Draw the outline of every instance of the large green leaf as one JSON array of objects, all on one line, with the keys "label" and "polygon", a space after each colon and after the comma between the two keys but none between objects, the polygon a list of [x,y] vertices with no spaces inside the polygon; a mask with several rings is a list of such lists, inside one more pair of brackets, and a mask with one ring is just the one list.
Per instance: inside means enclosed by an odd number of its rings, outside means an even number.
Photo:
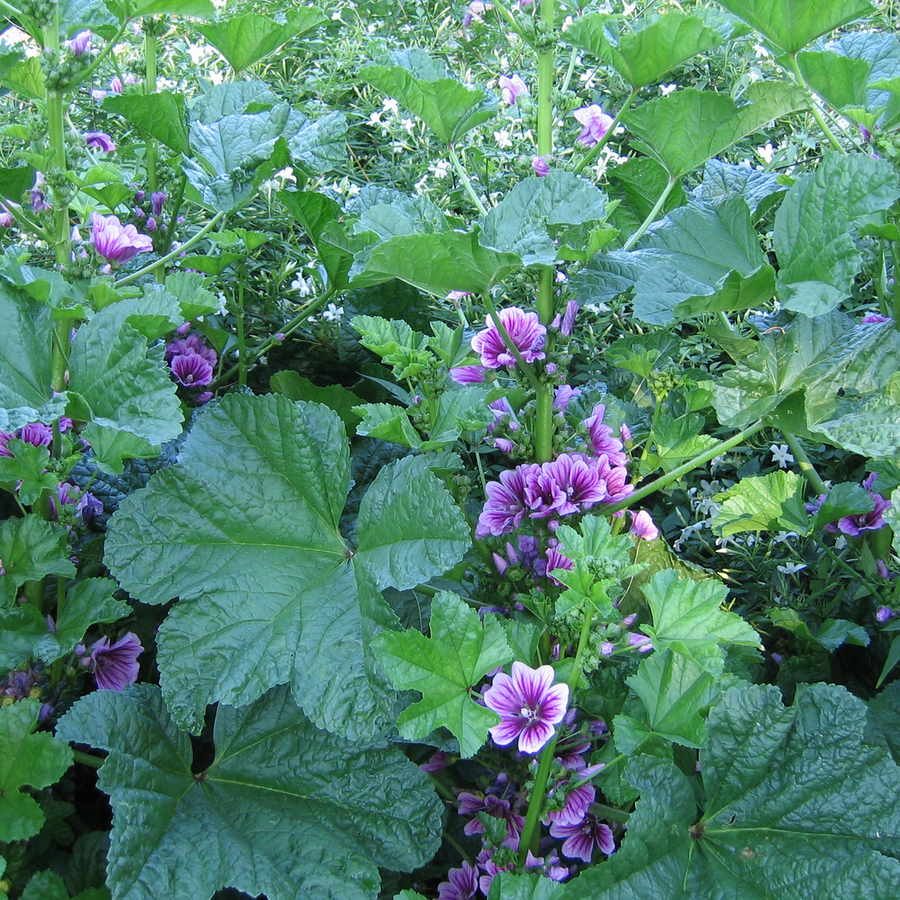
[{"label": "large green leaf", "polygon": [[366,568],[380,589],[390,586],[400,590],[409,589],[450,568],[468,547],[470,536],[469,528],[449,494],[427,467],[427,457],[409,457],[381,470],[361,502],[357,524],[358,545],[355,560]]},{"label": "large green leaf", "polygon": [[665,167],[673,180],[685,175],[742,138],[760,129],[772,120],[808,107],[809,100],[803,91],[785,82],[758,82],[749,86],[746,92],[747,102],[738,107],[728,95],[689,88],[648,102],[626,113],[622,122],[640,139],[633,144]]},{"label": "large green leaf", "polygon": [[681,578],[676,570],[668,569],[656,573],[642,589],[652,612],[653,625],[641,626],[658,650],[672,649],[689,656],[704,665],[712,655],[722,658],[721,644],[732,644],[757,648],[760,643],[759,635],[740,615],[722,608],[728,596],[728,590],[720,581],[709,579],[700,581],[689,578]]},{"label": "large green leaf", "polygon": [[396,98],[403,107],[424,121],[441,142],[448,144],[453,143],[469,130],[493,117],[496,112],[496,102],[485,102],[486,96],[482,90],[467,88],[456,79],[446,78],[427,80],[418,78],[403,66],[386,66],[375,65],[363,67],[358,74],[384,96]]},{"label": "large green leaf", "polygon": [[182,414],[174,383],[164,359],[165,346],[158,342],[148,348],[148,340],[127,320],[134,315],[141,316],[143,310],[155,316],[171,304],[177,313],[177,306],[171,298],[151,295],[133,301],[119,301],[97,312],[90,321],[79,329],[69,355],[70,414],[75,418],[136,436],[156,446],[178,437],[181,432]]},{"label": "large green leaf", "polygon": [[521,264],[521,259],[517,254],[495,251],[481,246],[475,233],[449,232],[438,234],[421,234],[394,238],[375,247],[369,255],[362,278],[367,283],[376,283],[396,278],[427,292],[443,297],[452,291],[484,292]]},{"label": "large green leaf", "polygon": [[425,777],[399,750],[372,743],[349,743],[317,730],[292,702],[286,688],[278,688],[247,708],[218,707],[213,735],[216,756],[205,771],[194,773],[190,737],[174,726],[157,687],[137,684],[120,693],[99,691],[79,701],[60,722],[57,732],[64,738],[110,751],[99,775],[99,787],[110,795],[114,813],[107,878],[115,900],[156,900],[161,897],[205,898],[227,885],[255,896],[263,891],[270,900],[374,900],[379,890],[378,866],[403,872],[427,861],[439,845],[441,808]]},{"label": "large green leaf", "polygon": [[[319,726],[348,735],[371,735],[386,727],[394,697],[371,652],[371,642],[381,630],[397,628],[396,619],[374,585],[417,573],[425,580],[452,566],[468,548],[460,512],[445,502],[446,491],[423,467],[398,478],[406,495],[397,495],[391,468],[386,470],[374,492],[369,509],[382,508],[391,515],[393,543],[382,542],[379,522],[361,518],[357,531],[361,552],[354,555],[337,528],[348,490],[349,460],[343,424],[334,412],[315,403],[293,403],[281,396],[254,397],[231,395],[199,420],[185,442],[178,465],[158,472],[145,490],[130,495],[110,522],[105,558],[113,573],[133,596],[147,603],[163,603],[176,596],[181,598],[160,630],[159,655],[163,689],[174,716],[188,727],[199,727],[205,705],[215,700],[237,704],[252,701],[273,685],[289,682],[300,705]],[[432,510],[427,533],[440,535],[436,547],[401,563],[391,558],[392,545],[413,548],[423,525],[415,507]]]},{"label": "large green leaf", "polygon": [[749,309],[762,304],[773,297],[775,284],[774,272],[765,262],[746,202],[739,195],[731,195],[714,204],[692,203],[674,210],[646,234],[633,258],[641,271],[635,282],[634,314],[646,322],[663,325],[703,312]]},{"label": "large green leaf", "polygon": [[798,54],[797,62],[805,82],[829,104],[835,109],[841,110],[850,107],[865,107],[867,100],[867,91],[870,68],[866,60],[853,58],[828,50],[806,50]]},{"label": "large green leaf", "polygon": [[774,243],[779,263],[778,286],[782,301],[787,308],[810,316],[819,315],[834,308],[849,295],[853,279],[861,267],[862,258],[854,243],[852,230],[888,208],[900,194],[896,174],[890,164],[863,154],[844,155],[830,154],[824,158],[816,171],[800,177],[788,193],[776,216],[774,231]]},{"label": "large green leaf", "polygon": [[551,265],[557,260],[558,253],[556,241],[566,242],[565,235],[568,228],[589,223],[601,223],[605,218],[605,195],[588,181],[561,170],[553,170],[545,178],[533,177],[519,182],[485,217],[479,241],[482,246],[503,253],[516,254],[521,257],[523,265]]},{"label": "large green leaf", "polygon": [[122,95],[114,94],[107,96],[103,101],[103,108],[122,117],[139,128],[147,135],[159,141],[177,153],[188,154],[190,149],[187,129],[185,125],[185,105],[183,95],[165,91],[155,93]]},{"label": "large green leaf", "polygon": [[288,12],[285,22],[280,23],[271,18],[254,13],[249,13],[208,24],[196,26],[198,31],[222,54],[235,71],[241,71],[271,53],[290,40],[308,32],[328,20],[316,7],[304,7]]},{"label": "large green leaf", "polygon": [[863,743],[866,706],[840,686],[821,684],[798,688],[793,707],[785,708],[777,687],[743,686],[724,693],[707,718],[709,744],[699,755],[705,798],[698,818],[696,796],[687,777],[670,762],[645,756],[629,762],[625,776],[641,793],[621,849],[606,862],[585,871],[567,887],[566,900],[792,900],[799,896],[854,900],[863,897],[892,900],[900,893],[900,862],[881,853],[893,853],[900,830],[900,771],[885,751]]},{"label": "large green leaf", "polygon": [[340,218],[342,214],[340,205],[333,199],[323,194],[311,191],[297,192],[284,191],[278,194],[279,199],[300,224],[314,245],[328,276],[330,287],[341,292],[349,282],[348,274],[353,262],[353,254],[323,239],[326,227]]},{"label": "large green leaf", "polygon": [[617,751],[632,754],[638,743],[652,735],[689,747],[704,747],[707,742],[707,734],[703,716],[719,689],[716,684],[716,676],[689,656],[667,649],[654,652],[651,656],[641,661],[637,673],[626,680],[641,700],[646,716],[644,721],[622,713],[612,721]]},{"label": "large green leaf", "polygon": [[42,421],[48,424],[64,413],[66,398],[53,398],[50,388],[51,368],[52,311],[49,305],[31,300],[21,291],[5,283],[0,283],[0,319],[5,325],[0,331],[0,429],[12,430],[32,422]]},{"label": "large green leaf", "polygon": [[830,32],[854,20],[871,14],[875,10],[867,0],[716,0],[719,4],[749,24],[776,48],[791,54],[795,53],[817,38]]},{"label": "large green leaf", "polygon": [[243,80],[213,85],[206,85],[203,93],[189,101],[191,121],[211,124],[228,115],[246,113],[252,104],[257,110],[275,105],[280,99],[264,82],[256,80]]},{"label": "large green leaf", "polygon": [[701,18],[670,9],[664,14],[646,23],[640,22],[635,30],[620,35],[616,33],[614,17],[601,14],[591,14],[577,18],[562,34],[565,42],[588,52],[614,67],[631,86],[640,87],[657,82],[668,72],[684,61],[721,43],[724,37],[716,30],[708,26]]},{"label": "large green leaf", "polygon": [[459,740],[461,756],[472,757],[487,739],[488,728],[500,722],[497,714],[475,702],[470,693],[487,672],[510,661],[512,653],[499,622],[491,616],[481,623],[477,613],[452,592],[440,591],[431,603],[430,638],[414,628],[402,633],[386,632],[375,643],[376,655],[397,688],[422,692],[422,699],[407,708],[396,722],[402,735],[409,740],[420,740],[439,727],[446,727]]},{"label": "large green leaf", "polygon": [[0,841],[6,842],[24,840],[38,833],[45,819],[37,800],[19,790],[24,786],[40,789],[47,787],[59,780],[72,763],[73,755],[69,747],[48,733],[31,734],[37,723],[41,704],[33,700],[22,700],[11,705],[0,707]]}]

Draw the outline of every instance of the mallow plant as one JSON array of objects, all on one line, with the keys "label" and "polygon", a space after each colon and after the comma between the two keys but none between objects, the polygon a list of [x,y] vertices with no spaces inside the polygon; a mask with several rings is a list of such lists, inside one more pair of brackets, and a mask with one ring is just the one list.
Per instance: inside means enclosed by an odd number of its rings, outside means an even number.
[{"label": "mallow plant", "polygon": [[[458,11],[460,41],[475,28],[512,36],[530,62],[481,88],[455,79],[446,60],[398,43],[360,67],[358,80],[419,124],[461,189],[451,207],[432,189],[413,194],[373,181],[340,198],[326,185],[345,162],[348,119],[337,109],[309,117],[252,74],[269,54],[339,26],[314,4],[274,17],[216,10],[204,0],[0,4],[25,37],[0,62],[23,116],[3,132],[17,145],[15,165],[0,171],[5,250],[0,269],[0,478],[6,513],[1,528],[0,877],[12,896],[128,900],[230,896],[492,900],[604,898],[896,898],[900,885],[896,692],[888,681],[896,661],[892,495],[898,476],[896,217],[900,186],[892,161],[900,42],[863,26],[873,9],[861,0],[722,0],[715,9],[604,12],[558,1],[473,3]],[[777,437],[785,470],[747,473],[714,500],[710,526],[721,539],[785,531],[817,540],[817,558],[857,580],[813,614],[782,606],[748,622],[715,572],[686,565],[666,544],[649,508],[692,475],[763,434]],[[253,228],[248,213],[263,191],[316,256],[314,295],[268,333],[260,333],[251,291],[274,233]],[[351,385],[317,384],[287,369],[258,384],[258,366],[322,311],[352,327],[362,378]],[[693,88],[656,93],[677,68],[749,35],[770,50],[784,78],[755,82],[740,95]],[[819,165],[781,178],[723,159],[738,142],[791,114],[812,115],[824,142]],[[824,652],[871,646],[862,676],[778,689],[772,633]],[[172,16],[215,48],[231,68],[229,80],[181,93],[158,83]],[[526,124],[500,190],[471,161],[511,115]],[[666,358],[660,337],[698,333],[721,349],[719,365],[685,375]],[[597,357],[587,315],[625,301],[631,328]],[[573,76],[583,64],[626,86],[621,104],[608,108]],[[866,469],[858,480],[826,481],[812,457],[824,445]],[[617,368],[646,387],[626,402],[609,383]],[[407,298],[430,316],[402,315]],[[140,51],[123,69],[124,42]]]}]

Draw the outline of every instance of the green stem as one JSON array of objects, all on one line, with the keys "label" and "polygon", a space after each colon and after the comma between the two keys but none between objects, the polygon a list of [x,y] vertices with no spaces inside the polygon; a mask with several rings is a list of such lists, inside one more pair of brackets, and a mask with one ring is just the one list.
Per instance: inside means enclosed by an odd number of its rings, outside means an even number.
[{"label": "green stem", "polygon": [[448,149],[452,164],[466,191],[481,214],[482,215],[487,215],[487,210],[481,199],[474,190],[468,175],[457,154],[453,144],[449,144]]},{"label": "green stem", "polygon": [[766,423],[760,420],[744,429],[727,440],[722,441],[668,473],[630,494],[626,498],[603,509],[604,514],[610,514],[629,507],[636,502],[670,485],[695,469],[705,464],[717,456],[727,452],[766,427]]},{"label": "green stem", "polygon": [[[312,315],[333,297],[336,292],[330,287],[324,294],[291,320],[280,333],[288,336],[305,322],[308,317]],[[280,342],[277,338],[273,337],[268,339],[254,351],[246,356],[248,365],[264,355],[267,351]],[[210,390],[215,390],[220,386],[230,380],[239,369],[239,365],[234,365],[222,375],[210,386]]]},{"label": "green stem", "polygon": [[638,88],[632,88],[631,92],[622,105],[609,128],[601,139],[579,162],[573,170],[574,174],[580,174],[597,156],[612,137],[623,115],[633,103],[638,93]]},{"label": "green stem", "polygon": [[0,11],[6,14],[9,18],[20,21],[25,18],[24,14],[13,6],[4,0],[0,0]]},{"label": "green stem", "polygon": [[129,27],[129,23],[125,22],[120,27],[113,37],[109,40],[101,52],[94,58],[90,64],[80,75],[76,84],[70,85],[70,90],[74,91],[79,86],[89,80],[97,69],[111,53],[112,49],[119,41]]},{"label": "green stem", "polygon": [[179,247],[171,251],[160,259],[121,279],[117,280],[114,284],[116,288],[126,285],[151,272],[158,266],[164,266],[200,241],[227,215],[220,211],[200,230]]},{"label": "green stem", "polygon": [[[157,54],[158,44],[153,20],[151,19],[144,27],[144,58],[146,72],[145,93],[150,94],[155,93],[157,89]],[[148,186],[150,192],[158,192],[158,144],[153,138],[148,138],[145,145]],[[161,281],[159,269],[157,270],[157,278]]]},{"label": "green stem", "polygon": [[535,462],[540,463],[549,462],[553,457],[553,396],[548,386],[542,385],[536,393],[535,427],[534,431],[535,453]]},{"label": "green stem", "polygon": [[513,356],[529,382],[539,395],[543,387],[532,367],[527,363],[518,348],[512,340],[501,320],[488,290],[483,293],[483,299],[490,316],[507,348]]},{"label": "green stem", "polygon": [[[842,569],[846,572],[854,584],[860,584],[866,588],[872,596],[876,599],[880,597],[880,591],[859,574],[861,573],[852,567],[841,558],[830,548],[814,536],[812,536],[815,542],[826,555]],[[827,615],[834,610],[829,609]]]},{"label": "green stem", "polygon": [[551,766],[554,759],[557,737],[556,733],[542,751],[538,770],[536,774],[525,822],[520,839],[518,864],[524,867],[529,849],[535,856],[538,854],[540,837],[539,820],[543,807],[547,783]]},{"label": "green stem", "polygon": [[[64,136],[65,128],[63,97],[59,91],[47,90],[46,111],[48,122],[48,140],[50,148],[50,170],[56,177],[67,169],[67,165]],[[64,266],[70,261],[68,204],[65,200],[65,194],[54,189],[52,193],[52,242],[57,265]],[[45,49],[58,52],[60,48],[60,18],[58,6],[54,6],[52,21],[43,27],[42,34]]]},{"label": "green stem", "polygon": [[794,434],[782,429],[781,433],[785,439],[801,472],[813,488],[817,495],[828,493],[828,489],[824,482],[815,469],[798,438]]},{"label": "green stem", "polygon": [[236,326],[238,346],[238,384],[242,387],[246,385],[247,369],[246,344],[244,322],[244,295],[246,272],[246,259],[241,259],[238,269],[238,285],[236,297],[237,306],[236,321]]},{"label": "green stem", "polygon": [[498,0],[492,5],[500,14],[517,35],[529,46],[534,47],[534,42],[523,30],[519,25],[516,19],[501,0]]},{"label": "green stem", "polygon": [[820,128],[828,140],[836,150],[842,153],[846,153],[845,149],[837,140],[825,121],[815,102],[815,97],[817,96],[806,82],[799,68],[796,58],[796,52],[789,56],[791,70],[795,77],[799,85],[805,89],[811,100],[811,111]]},{"label": "green stem", "polygon": [[565,94],[569,88],[572,76],[573,76],[577,58],[577,49],[573,48],[571,52],[568,66],[560,90],[561,94]]},{"label": "green stem", "polygon": [[670,193],[677,183],[677,178],[671,176],[665,188],[648,215],[638,228],[625,243],[622,249],[626,251],[631,250],[637,242],[656,219]]},{"label": "green stem", "polygon": [[891,250],[893,261],[894,285],[893,284],[891,310],[895,328],[900,330],[900,244],[896,241],[891,241]]},{"label": "green stem", "polygon": [[98,757],[91,754],[86,753],[82,751],[74,750],[73,753],[74,762],[91,767],[91,768],[98,769],[104,764],[105,758]]}]

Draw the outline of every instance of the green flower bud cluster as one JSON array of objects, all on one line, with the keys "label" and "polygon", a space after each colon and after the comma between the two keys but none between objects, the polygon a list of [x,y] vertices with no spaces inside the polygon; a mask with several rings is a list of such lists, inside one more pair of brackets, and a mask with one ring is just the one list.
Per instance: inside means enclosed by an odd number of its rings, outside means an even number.
[{"label": "green flower bud cluster", "polygon": [[40,63],[46,89],[50,92],[61,93],[75,87],[80,82],[82,74],[91,63],[90,54],[82,54],[79,58],[66,51],[58,51],[46,49],[41,56]]},{"label": "green flower bud cluster", "polygon": [[53,21],[56,11],[58,5],[56,0],[22,0],[19,5],[24,15],[34,20],[36,24],[42,27],[48,25]]}]

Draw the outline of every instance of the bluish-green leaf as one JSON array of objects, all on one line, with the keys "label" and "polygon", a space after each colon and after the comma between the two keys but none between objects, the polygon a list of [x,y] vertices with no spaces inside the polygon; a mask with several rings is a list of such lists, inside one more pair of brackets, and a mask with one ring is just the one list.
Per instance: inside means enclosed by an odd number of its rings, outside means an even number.
[{"label": "bluish-green leaf", "polygon": [[189,103],[191,120],[209,125],[226,116],[245,113],[251,105],[258,109],[274,106],[280,99],[264,82],[255,80],[242,80],[206,86],[202,94],[192,99]]},{"label": "bluish-green leaf", "polygon": [[[140,315],[141,304],[122,300],[122,304],[113,304],[96,313],[90,321],[79,329],[69,355],[70,393],[78,396],[72,400],[73,418],[86,419],[85,410],[89,410],[89,419],[97,424],[127,432],[156,446],[180,436],[182,415],[174,384],[164,359],[165,347],[161,344],[148,345],[146,338],[128,322],[129,315]],[[168,300],[151,296],[147,299],[148,313],[155,314],[168,307]]]},{"label": "bluish-green leaf", "polygon": [[487,672],[510,661],[512,655],[499,622],[491,617],[480,623],[477,612],[451,592],[443,591],[436,595],[431,605],[430,638],[414,629],[401,633],[383,633],[375,643],[376,655],[397,688],[416,690],[424,696],[402,713],[397,723],[402,735],[411,741],[423,738],[438,727],[447,727],[459,741],[462,757],[472,757],[487,739],[488,728],[500,721],[496,714],[475,702],[470,693]]},{"label": "bluish-green leaf", "polygon": [[286,688],[279,688],[242,710],[219,706],[213,736],[216,757],[202,773],[192,774],[193,756],[189,736],[175,727],[155,686],[137,684],[122,693],[99,691],[79,701],[60,722],[57,732],[66,739],[109,750],[109,755],[99,774],[99,787],[109,794],[114,813],[107,878],[117,900],[157,900],[161,897],[208,897],[226,885],[255,896],[263,891],[270,900],[300,900],[301,896],[331,900],[374,900],[379,888],[378,866],[403,872],[426,862],[438,847],[441,827],[441,806],[422,773],[396,749],[373,743],[349,743],[317,730],[291,700]]},{"label": "bluish-green leaf", "polygon": [[865,705],[841,687],[823,684],[799,687],[793,707],[785,708],[777,687],[745,686],[725,691],[706,720],[710,741],[699,757],[704,789],[703,812],[697,817],[697,797],[687,777],[670,762],[645,756],[630,761],[624,775],[641,793],[621,848],[608,861],[586,870],[567,886],[566,900],[693,900],[700,897],[733,900],[792,900],[801,895],[857,900],[862,896],[890,900],[900,892],[900,863],[890,856],[900,831],[900,771],[885,751],[862,743],[866,717]]},{"label": "bluish-green leaf", "polygon": [[288,12],[285,23],[280,23],[269,17],[253,13],[248,13],[205,25],[200,25],[196,28],[225,58],[236,72],[242,71],[271,53],[287,42],[308,32],[327,21],[321,11],[313,7],[304,7]]},{"label": "bluish-green leaf", "polygon": [[797,62],[805,82],[831,106],[835,109],[840,110],[850,107],[865,107],[867,100],[867,92],[870,67],[864,59],[854,58],[828,50],[804,50],[797,55]]},{"label": "bluish-green leaf", "polygon": [[438,480],[424,465],[425,457],[408,457],[383,468],[362,500],[357,523],[358,547],[355,560],[367,568],[380,589],[390,585],[399,590],[409,589],[437,573],[441,574],[461,559],[470,545],[470,529],[462,513]]},{"label": "bluish-green leaf", "polygon": [[6,842],[24,840],[38,833],[44,821],[44,816],[36,800],[20,790],[26,785],[39,790],[47,787],[59,780],[72,763],[73,755],[69,747],[49,733],[31,734],[38,720],[41,703],[27,699],[0,708],[0,841]]},{"label": "bluish-green leaf", "polygon": [[567,226],[577,226],[592,222],[601,223],[605,218],[605,195],[588,181],[561,170],[553,170],[546,178],[532,177],[519,182],[485,217],[479,242],[482,246],[503,254],[515,254],[521,257],[523,265],[552,265],[559,255],[554,242],[563,235]]},{"label": "bluish-green leaf", "polygon": [[649,21],[639,20],[635,29],[623,34],[617,34],[615,17],[598,14],[591,14],[579,17],[562,33],[565,42],[581,49],[613,66],[629,85],[640,87],[657,82],[668,72],[686,60],[721,43],[724,38],[718,31],[710,27],[700,17],[687,15],[669,8],[663,15]]}]

